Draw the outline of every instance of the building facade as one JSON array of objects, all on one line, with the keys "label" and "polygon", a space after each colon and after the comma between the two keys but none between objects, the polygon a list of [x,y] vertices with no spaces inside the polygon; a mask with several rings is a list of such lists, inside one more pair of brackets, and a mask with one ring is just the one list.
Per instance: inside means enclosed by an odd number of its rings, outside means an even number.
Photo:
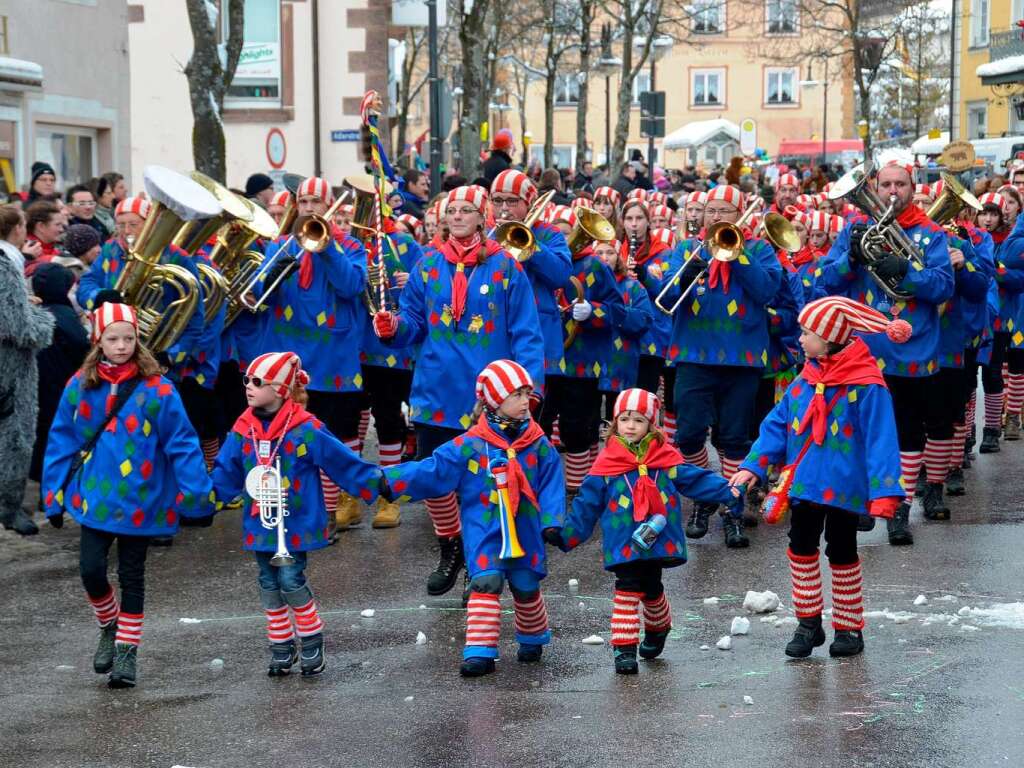
[{"label": "building facade", "polygon": [[27,188],[33,161],[48,161],[57,172],[59,189],[88,179],[113,169],[127,175],[131,170],[131,127],[127,11],[124,0],[0,0],[0,166],[8,191]]},{"label": "building facade", "polygon": [[972,139],[1024,134],[1024,20],[1024,0],[962,0],[958,21],[959,47],[959,118],[957,122],[961,138]]},{"label": "building facade", "polygon": [[[382,0],[209,0],[217,9],[217,27],[224,40],[230,2],[245,2],[245,41],[241,63],[225,100],[222,116],[226,138],[227,184],[240,188],[253,172],[321,174],[336,184],[346,175],[359,172],[363,164],[359,157],[359,104],[366,89],[386,90],[387,29],[377,21],[391,6]],[[184,0],[137,0],[128,4],[133,110],[132,133],[132,163],[135,188],[141,183],[142,168],[154,162],[178,169],[192,169],[191,114],[188,86],[183,70],[191,55],[192,35]]]}]

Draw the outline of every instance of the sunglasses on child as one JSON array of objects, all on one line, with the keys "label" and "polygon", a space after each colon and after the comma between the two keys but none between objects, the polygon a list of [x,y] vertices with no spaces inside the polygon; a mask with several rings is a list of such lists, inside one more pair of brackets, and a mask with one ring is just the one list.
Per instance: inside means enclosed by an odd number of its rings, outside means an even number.
[{"label": "sunglasses on child", "polygon": [[251,383],[257,388],[263,388],[261,387],[277,384],[277,382],[270,381],[259,377],[244,375],[242,377],[243,384],[247,386]]}]

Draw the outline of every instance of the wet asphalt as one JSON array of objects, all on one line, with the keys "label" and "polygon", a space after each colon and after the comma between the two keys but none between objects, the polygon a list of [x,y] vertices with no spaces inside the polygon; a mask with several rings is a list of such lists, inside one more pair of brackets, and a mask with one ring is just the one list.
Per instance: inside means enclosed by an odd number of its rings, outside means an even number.
[{"label": "wet asphalt", "polygon": [[[1024,601],[1024,512],[1022,508],[1024,441],[977,460],[967,473],[969,496],[951,500],[952,522],[925,523],[914,505],[914,547],[891,548],[882,527],[861,536],[866,609],[891,613],[868,618],[865,655],[839,662],[819,648],[809,660],[791,661],[781,653],[793,630],[745,613],[740,604],[746,590],[774,590],[784,601],[778,617],[791,617],[784,527],[753,529],[750,550],[726,550],[717,524],[706,538],[690,543],[690,562],[665,578],[676,625],[661,659],[642,663],[638,677],[615,676],[609,646],[583,645],[583,637],[609,634],[611,577],[601,569],[598,541],[567,555],[553,552],[545,587],[554,638],[538,666],[517,663],[510,614],[505,616],[498,673],[476,681],[459,678],[464,617],[457,591],[439,599],[426,596],[425,579],[437,557],[424,507],[410,504],[398,530],[374,531],[367,524],[342,534],[338,545],[312,555],[309,576],[326,618],[327,672],[315,679],[269,679],[254,564],[240,549],[239,511],[221,514],[210,529],[184,529],[171,549],[151,549],[148,567],[146,617],[136,690],[113,691],[90,668],[97,633],[77,575],[77,529],[73,524],[26,539],[0,532],[0,765],[26,768],[316,766],[787,766],[1024,766],[1024,628],[989,627],[956,613],[962,608]],[[736,615],[750,615],[752,629],[725,652],[714,647]]]}]

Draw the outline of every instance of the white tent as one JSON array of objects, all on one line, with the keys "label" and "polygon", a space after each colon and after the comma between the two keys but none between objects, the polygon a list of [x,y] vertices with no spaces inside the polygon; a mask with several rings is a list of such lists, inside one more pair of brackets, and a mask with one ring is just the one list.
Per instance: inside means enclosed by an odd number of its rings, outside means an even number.
[{"label": "white tent", "polygon": [[913,154],[934,155],[941,153],[943,149],[950,141],[948,132],[942,132],[939,138],[933,139],[929,138],[927,134],[921,136],[911,144],[911,151]]},{"label": "white tent", "polygon": [[699,147],[721,134],[723,139],[731,139],[738,142],[740,130],[738,125],[724,118],[711,119],[711,120],[691,122],[677,129],[663,138],[663,146],[664,150],[681,150]]}]

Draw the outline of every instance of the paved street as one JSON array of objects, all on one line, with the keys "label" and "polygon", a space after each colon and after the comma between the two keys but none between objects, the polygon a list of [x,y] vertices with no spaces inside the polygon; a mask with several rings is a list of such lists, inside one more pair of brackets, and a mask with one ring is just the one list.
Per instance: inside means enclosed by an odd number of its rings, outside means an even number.
[{"label": "paved street", "polygon": [[[423,507],[411,507],[395,531],[353,530],[337,546],[312,556],[311,579],[327,619],[328,671],[316,680],[266,678],[264,620],[259,613],[254,564],[239,549],[239,512],[223,514],[211,529],[185,530],[170,550],[151,550],[139,688],[112,692],[90,669],[96,631],[77,576],[77,528],[73,525],[26,540],[0,533],[0,692],[5,714],[0,733],[0,765],[24,768],[181,766],[230,768],[246,766],[610,766],[640,764],[716,766],[1020,766],[1024,761],[1024,537],[1020,469],[1024,443],[1010,444],[997,456],[982,458],[968,474],[970,496],[953,502],[953,523],[923,524],[915,508],[916,546],[890,549],[882,527],[862,536],[867,608],[869,616],[864,657],[837,663],[820,650],[809,661],[788,661],[781,650],[791,634],[784,529],[757,528],[750,551],[726,552],[718,530],[691,546],[691,563],[670,573],[667,584],[676,626],[662,661],[643,664],[634,679],[613,675],[609,646],[583,645],[581,639],[596,632],[608,639],[611,579],[600,568],[596,541],[570,555],[556,554],[545,586],[555,637],[540,666],[516,663],[510,614],[503,625],[503,657],[496,676],[465,681],[457,677],[464,617],[457,599],[428,599],[422,585],[436,557]],[[782,628],[751,615],[751,632],[726,651],[716,649],[748,589],[776,591],[783,599]],[[965,611],[1016,602],[1016,617]],[[569,578],[579,579],[579,594],[570,594]]]}]

